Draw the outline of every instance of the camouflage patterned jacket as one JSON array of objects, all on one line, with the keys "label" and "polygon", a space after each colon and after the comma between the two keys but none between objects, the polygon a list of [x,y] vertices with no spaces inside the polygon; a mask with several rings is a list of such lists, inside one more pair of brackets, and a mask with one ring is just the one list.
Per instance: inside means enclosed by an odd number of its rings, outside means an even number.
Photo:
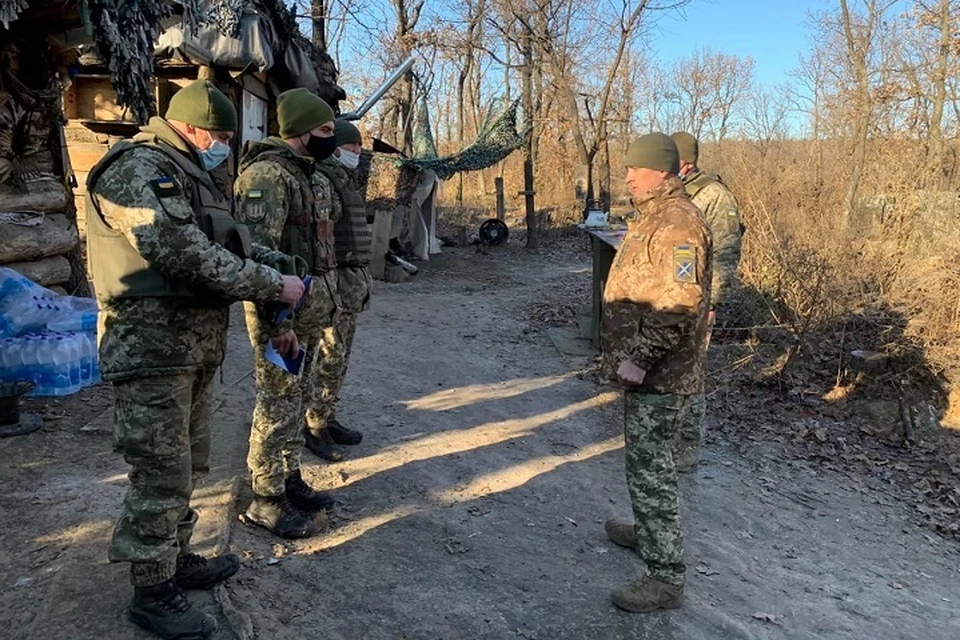
[{"label": "camouflage patterned jacket", "polygon": [[333,197],[333,187],[327,177],[318,170],[313,159],[297,155],[282,139],[270,137],[260,142],[250,143],[245,147],[240,166],[240,173],[234,185],[236,219],[248,226],[254,239],[290,255],[301,257],[314,277],[312,292],[303,307],[289,320],[280,325],[272,323],[273,310],[266,307],[258,308],[259,332],[267,336],[277,336],[292,328],[299,334],[314,335],[333,323],[334,315],[341,305],[338,293],[334,241],[334,219],[339,218],[339,200]]},{"label": "camouflage patterned jacket", "polygon": [[711,298],[713,307],[719,307],[735,281],[741,255],[742,233],[741,218],[736,198],[718,177],[706,174],[696,169],[683,178],[684,189],[693,202],[702,212],[713,234],[714,250],[713,272]]},{"label": "camouflage patterned jacket", "polygon": [[601,376],[614,381],[620,362],[627,360],[647,371],[645,380],[639,391],[647,393],[690,395],[701,393],[704,386],[707,326],[711,291],[704,285],[711,280],[711,235],[701,213],[685,196],[680,179],[672,178],[657,186],[635,205],[638,212],[629,223],[623,242],[616,255],[605,286],[601,337],[603,349]]},{"label": "camouflage patterned jacket", "polygon": [[[190,195],[199,187],[166,154],[183,154],[199,166],[199,159],[189,144],[163,120],[155,117],[141,131],[163,149],[140,145],[118,156],[87,189],[95,209],[87,212],[88,220],[98,215],[103,228],[122,236],[147,263],[175,285],[196,292],[195,297],[121,297],[113,300],[100,296],[99,341],[102,374],[107,381],[142,375],[173,373],[203,365],[214,366],[221,364],[225,347],[229,300],[251,300],[266,302],[279,299],[282,289],[280,273],[255,261],[276,253],[259,246],[253,248],[252,259],[243,259],[211,241],[198,226]],[[88,236],[89,261],[109,261],[107,246]]]}]

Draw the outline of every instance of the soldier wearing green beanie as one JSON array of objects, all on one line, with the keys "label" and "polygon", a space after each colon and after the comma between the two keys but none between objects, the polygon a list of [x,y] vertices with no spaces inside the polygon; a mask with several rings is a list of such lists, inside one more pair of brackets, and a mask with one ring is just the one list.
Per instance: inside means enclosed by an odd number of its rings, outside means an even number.
[{"label": "soldier wearing green beanie", "polygon": [[131,467],[129,488],[109,546],[109,561],[129,563],[134,595],[126,615],[135,623],[165,638],[208,638],[216,631],[217,619],[192,606],[182,589],[211,589],[237,571],[241,563],[233,553],[208,559],[191,552],[190,543],[199,512],[191,508],[192,488],[210,466],[212,406],[216,370],[224,358],[230,303],[237,300],[294,305],[305,291],[301,280],[264,265],[289,258],[264,246],[250,243],[247,231],[233,222],[230,200],[225,198],[207,171],[228,157],[237,115],[228,99],[211,83],[202,79],[180,90],[171,101],[165,118],[155,117],[133,138],[116,143],[88,175],[86,220],[89,270],[94,280],[100,312],[99,338],[101,374],[114,387],[114,443]]},{"label": "soldier wearing green beanie", "polygon": [[[317,533],[316,514],[333,506],[332,497],[309,486],[302,477],[300,462],[304,441],[304,426],[317,425],[322,393],[321,365],[332,356],[325,351],[324,333],[331,329],[342,305],[337,287],[334,223],[341,216],[333,185],[319,168],[336,150],[333,109],[324,101],[303,88],[281,93],[276,102],[280,137],[270,137],[246,147],[234,187],[238,220],[249,226],[254,237],[297,258],[302,268],[299,276],[312,276],[312,293],[301,308],[285,319],[278,319],[274,309],[252,304],[244,305],[248,330],[255,352],[255,376],[257,395],[249,441],[248,466],[251,474],[254,497],[245,514],[247,520],[283,538],[304,538]],[[287,372],[267,360],[268,347],[292,358],[303,353],[303,363],[297,376]]]},{"label": "soldier wearing green beanie", "polygon": [[[742,244],[742,229],[740,212],[736,198],[718,175],[704,173],[698,168],[699,144],[694,136],[686,132],[678,132],[671,135],[680,152],[680,175],[687,195],[703,214],[713,236],[714,265],[711,287],[711,299],[712,303],[711,326],[714,320],[713,313],[722,309],[726,296],[736,283]],[[688,418],[682,425],[675,452],[675,457],[679,471],[691,470],[698,463],[706,406],[705,397],[694,398]]]},{"label": "soldier wearing green beanie", "polygon": [[358,315],[368,307],[372,288],[372,280],[368,269],[372,250],[372,233],[367,223],[365,202],[361,194],[353,188],[349,174],[359,166],[362,136],[358,128],[344,120],[337,120],[335,126],[337,149],[333,157],[320,164],[320,168],[334,186],[334,195],[340,215],[335,220],[335,244],[337,263],[338,291],[343,305],[334,326],[327,329],[323,335],[325,357],[321,366],[319,402],[305,433],[307,447],[319,457],[329,460],[341,460],[344,454],[336,445],[356,445],[362,441],[362,432],[345,426],[336,418],[336,406],[346,372],[357,324]]},{"label": "soldier wearing green beanie", "polygon": [[711,235],[699,211],[686,197],[677,174],[681,157],[674,141],[662,133],[650,133],[633,142],[626,152],[627,182],[636,209],[610,271],[604,291],[601,376],[620,384],[624,392],[624,423],[627,481],[634,517],[630,520],[608,520],[604,526],[609,537],[617,544],[634,549],[646,565],[646,575],[612,593],[613,604],[630,612],[648,612],[682,606],[685,576],[676,473],[671,444],[677,435],[678,425],[689,408],[691,396],[703,393],[711,268]]}]

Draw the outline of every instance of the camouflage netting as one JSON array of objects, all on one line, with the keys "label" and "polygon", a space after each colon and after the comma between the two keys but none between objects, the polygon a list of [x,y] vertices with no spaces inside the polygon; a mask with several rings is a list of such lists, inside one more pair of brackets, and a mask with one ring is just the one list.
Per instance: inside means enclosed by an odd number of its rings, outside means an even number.
[{"label": "camouflage netting", "polygon": [[[503,160],[523,144],[523,132],[518,130],[517,121],[518,102],[514,102],[495,117],[491,110],[476,140],[456,154],[439,158],[429,157],[405,160],[404,163],[426,170],[433,170],[442,181],[448,179],[457,173],[482,170]],[[418,146],[427,151],[432,144],[432,135],[428,140],[424,139]],[[418,136],[423,136],[423,131],[418,131]],[[430,127],[424,127],[428,135]]]},{"label": "camouflage netting", "polygon": [[[343,99],[343,90],[335,84],[337,73],[332,58],[312,45],[299,31],[294,13],[280,0],[128,0],[87,0],[74,3],[92,27],[92,35],[110,71],[119,104],[127,106],[138,121],[144,122],[155,113],[155,98],[152,84],[155,42],[161,30],[160,22],[174,13],[173,4],[182,7],[185,29],[192,34],[202,24],[211,24],[227,36],[237,34],[244,11],[250,7],[270,20],[283,42],[305,51],[316,68],[321,83],[334,88],[336,99]],[[14,22],[31,4],[22,0],[0,0],[0,22],[7,26]]]}]

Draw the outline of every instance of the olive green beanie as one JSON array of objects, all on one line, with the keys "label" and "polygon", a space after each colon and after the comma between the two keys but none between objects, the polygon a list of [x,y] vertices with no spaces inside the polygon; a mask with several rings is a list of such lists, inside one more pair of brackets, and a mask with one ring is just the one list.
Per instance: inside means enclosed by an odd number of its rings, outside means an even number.
[{"label": "olive green beanie", "polygon": [[698,160],[699,148],[698,140],[691,134],[686,132],[677,132],[670,136],[674,141],[679,151],[681,162],[684,162],[696,165]]},{"label": "olive green beanie", "polygon": [[362,145],[362,135],[358,128],[351,123],[345,120],[338,119],[335,123],[335,134],[337,147],[353,143],[358,145]]},{"label": "olive green beanie", "polygon": [[165,115],[165,119],[182,122],[209,131],[237,131],[237,116],[236,109],[227,96],[207,79],[195,81],[179,90],[171,99]]},{"label": "olive green beanie", "polygon": [[644,168],[678,174],[680,163],[677,147],[673,140],[663,133],[649,133],[636,140],[628,147],[625,157],[625,166],[630,167]]},{"label": "olive green beanie", "polygon": [[280,137],[286,139],[298,137],[327,122],[333,121],[335,116],[332,108],[323,99],[303,88],[299,88],[282,92],[277,99],[277,114]]}]

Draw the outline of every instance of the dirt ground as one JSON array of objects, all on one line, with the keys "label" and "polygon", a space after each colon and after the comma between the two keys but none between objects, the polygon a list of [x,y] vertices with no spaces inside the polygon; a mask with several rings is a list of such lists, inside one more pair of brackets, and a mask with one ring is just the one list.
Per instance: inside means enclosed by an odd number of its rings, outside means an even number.
[{"label": "dirt ground", "polygon": [[[481,255],[471,248],[446,249],[407,284],[377,284],[373,307],[362,318],[340,412],[342,421],[366,433],[344,463],[327,465],[305,453],[305,474],[340,500],[326,533],[308,541],[282,542],[240,523],[235,515],[249,498],[245,466],[246,440],[254,397],[249,348],[237,314],[216,406],[213,472],[195,495],[201,518],[195,544],[204,553],[228,548],[243,557],[242,571],[223,588],[190,596],[221,619],[219,638],[387,640],[568,639],[955,639],[960,637],[960,546],[926,526],[892,475],[888,483],[795,445],[797,421],[825,420],[757,385],[713,394],[704,462],[681,482],[688,573],[685,608],[657,615],[622,614],[609,603],[609,590],[637,577],[643,568],[637,557],[605,540],[601,522],[631,513],[623,476],[619,394],[596,384],[590,355],[562,355],[543,316],[588,302],[589,257],[582,242],[573,250],[547,250],[531,256],[514,244]],[[109,389],[100,387],[61,402],[29,402],[27,409],[45,414],[41,432],[0,441],[0,638],[89,639],[147,638],[122,618],[129,592],[125,567],[106,563],[106,545],[126,484],[126,466],[111,450]],[[727,363],[742,357],[742,344],[714,344],[711,361]],[[819,447],[834,436],[818,429],[844,429],[822,421],[813,432]]]}]

